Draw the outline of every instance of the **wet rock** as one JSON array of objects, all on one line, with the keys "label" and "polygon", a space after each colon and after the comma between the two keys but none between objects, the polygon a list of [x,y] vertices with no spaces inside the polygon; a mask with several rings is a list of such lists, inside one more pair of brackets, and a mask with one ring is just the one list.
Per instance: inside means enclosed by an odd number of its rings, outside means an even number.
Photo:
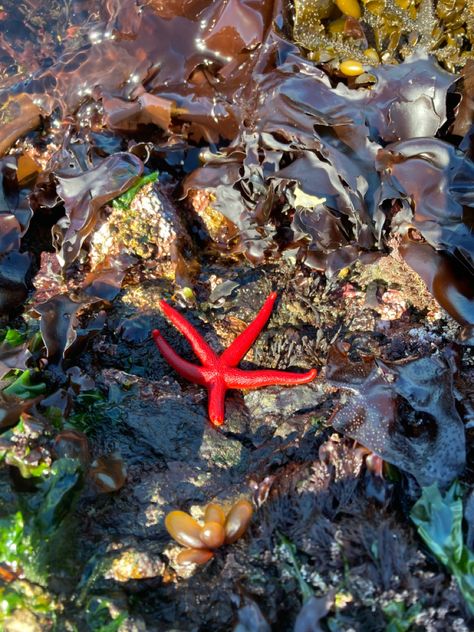
[{"label": "wet rock", "polygon": [[[170,460],[201,463],[220,463],[224,467],[235,467],[241,460],[241,444],[227,438],[209,424],[205,407],[200,394],[198,400],[190,394],[185,394],[176,383],[169,380],[158,382],[151,382],[135,376],[129,376],[133,382],[128,385],[128,391],[123,393],[120,402],[123,413],[121,423],[128,437],[133,436],[136,444],[144,448],[146,453],[160,459],[162,463]],[[109,388],[114,382],[119,385],[127,374],[109,369],[103,373]]]},{"label": "wet rock", "polygon": [[165,537],[163,521],[165,513],[172,509],[185,508],[193,503],[202,505],[211,500],[219,490],[242,484],[248,464],[248,451],[238,440],[227,437],[209,424],[202,399],[197,404],[193,395],[182,392],[177,384],[170,380],[152,382],[114,370],[109,369],[103,372],[103,380],[114,394],[115,403],[110,406],[120,413],[111,426],[104,425],[97,431],[95,447],[99,453],[114,450],[120,452],[128,469],[127,481],[110,513],[106,508],[94,528],[112,528],[128,535],[142,536],[159,533]]},{"label": "wet rock", "polygon": [[308,385],[294,386],[289,388],[273,387],[269,387],[247,392],[244,396],[245,403],[252,417],[257,420],[262,420],[267,414],[277,414],[283,417],[287,417],[299,411],[313,409],[325,399],[327,395],[325,390],[321,383],[315,383]]}]

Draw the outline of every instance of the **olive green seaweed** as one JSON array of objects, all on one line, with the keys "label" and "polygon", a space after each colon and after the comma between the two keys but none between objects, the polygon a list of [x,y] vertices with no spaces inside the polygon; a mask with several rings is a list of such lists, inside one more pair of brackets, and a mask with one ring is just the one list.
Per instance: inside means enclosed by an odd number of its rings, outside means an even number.
[{"label": "olive green seaweed", "polygon": [[31,399],[43,393],[46,389],[46,384],[42,382],[40,383],[35,383],[32,372],[28,369],[24,371],[7,387],[2,391],[7,395],[12,395],[22,399]]},{"label": "olive green seaweed", "polygon": [[438,560],[448,568],[455,578],[470,612],[474,615],[474,553],[468,549],[463,540],[462,526],[463,512],[461,486],[455,481],[443,497],[436,484],[423,488],[421,497],[412,508],[410,516],[417,528],[419,535]]},{"label": "olive green seaweed", "polygon": [[12,625],[23,625],[26,616],[33,617],[35,621],[48,626],[56,620],[57,601],[49,591],[50,575],[59,572],[62,576],[66,571],[72,574],[76,571],[70,549],[76,541],[72,536],[72,509],[80,487],[82,476],[79,462],[72,459],[59,459],[52,466],[48,474],[43,477],[34,492],[19,493],[17,497],[19,510],[0,520],[0,558],[14,574],[18,573],[18,578],[0,589],[0,628],[5,621]]},{"label": "olive green seaweed", "polygon": [[[347,30],[337,23],[344,18],[331,0],[294,0],[294,15],[293,39],[309,52],[309,57],[318,62],[340,61],[349,58],[370,66],[379,63],[399,63],[420,49],[430,52],[451,72],[459,71],[474,54],[474,0],[440,0],[436,3],[432,0],[360,0],[361,16],[359,20],[364,36],[360,37],[354,24]],[[369,48],[372,54],[365,54]]]},{"label": "olive green seaweed", "polygon": [[422,609],[422,605],[420,603],[416,603],[407,608],[404,602],[400,600],[394,600],[381,607],[387,619],[387,626],[385,632],[408,632],[412,627],[415,622],[416,618]]}]

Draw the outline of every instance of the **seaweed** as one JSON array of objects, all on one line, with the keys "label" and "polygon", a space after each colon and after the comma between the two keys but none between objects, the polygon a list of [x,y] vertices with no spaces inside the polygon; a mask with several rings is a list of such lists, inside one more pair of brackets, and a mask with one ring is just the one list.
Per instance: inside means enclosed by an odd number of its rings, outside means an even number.
[{"label": "seaweed", "polygon": [[465,545],[462,530],[463,509],[461,488],[458,482],[454,482],[443,496],[436,484],[423,488],[421,496],[412,509],[410,515],[417,528],[419,535],[438,560],[447,567],[454,576],[468,608],[470,612],[474,614],[474,553]]},{"label": "seaweed", "polygon": [[59,261],[63,267],[68,267],[79,255],[82,244],[94,229],[100,208],[109,201],[120,196],[134,185],[141,174],[143,166],[139,158],[127,153],[118,153],[105,159],[96,167],[80,175],[64,176],[58,174],[58,194],[64,202],[66,211],[66,217],[59,221],[53,229],[53,235]]},{"label": "seaweed", "polygon": [[394,600],[383,606],[383,611],[387,619],[387,625],[386,632],[408,632],[416,621],[417,616],[421,610],[421,604],[417,603],[412,605],[407,608],[404,602],[400,600]]},{"label": "seaweed", "polygon": [[112,206],[121,210],[127,210],[130,206],[134,198],[140,189],[146,185],[155,182],[158,178],[159,172],[153,172],[152,173],[141,176],[136,183],[135,183],[124,193],[112,201]]},{"label": "seaweed", "polygon": [[19,494],[17,498],[19,510],[0,521],[0,552],[3,563],[14,572],[8,586],[1,589],[3,607],[0,612],[0,622],[7,624],[15,619],[22,621],[24,608],[30,612],[34,621],[45,623],[55,621],[59,608],[56,599],[49,591],[51,578],[56,573],[65,577],[67,573],[74,575],[75,568],[74,540],[71,538],[75,528],[71,515],[71,510],[76,499],[81,483],[81,475],[79,462],[69,459],[60,459],[54,463],[50,470],[42,476],[35,492]]},{"label": "seaweed", "polygon": [[340,343],[331,349],[328,360],[327,378],[331,383],[353,392],[345,403],[335,409],[330,421],[334,428],[356,440],[390,463],[413,475],[422,486],[436,482],[442,487],[449,485],[463,470],[466,460],[464,427],[455,406],[452,383],[453,370],[448,358],[434,356],[409,360],[396,363],[388,363],[376,358],[369,358],[356,362],[351,361],[347,350]]},{"label": "seaweed", "polygon": [[39,383],[33,378],[32,380],[32,373],[28,368],[19,374],[7,387],[3,389],[3,393],[8,396],[14,396],[20,399],[25,400],[33,398],[44,392],[46,389],[46,383]]},{"label": "seaweed", "polygon": [[347,58],[357,60],[369,69],[381,63],[399,63],[411,56],[417,49],[432,53],[449,71],[459,70],[472,56],[473,28],[470,2],[434,2],[430,0],[362,0],[359,16],[345,14],[331,3],[317,0],[296,0],[293,33],[293,39],[310,52],[308,57],[321,63],[331,62],[328,67],[337,70],[340,61]]},{"label": "seaweed", "polygon": [[[5,0],[0,8],[0,422],[0,619],[5,629],[181,629],[296,630],[391,629],[468,630],[470,619],[454,579],[469,599],[472,556],[460,531],[460,493],[444,492],[457,476],[466,487],[466,519],[472,497],[472,350],[474,316],[472,51],[474,24],[471,0],[312,0],[289,2],[242,0],[196,0],[138,3],[131,0],[15,3]],[[245,363],[247,368],[322,365],[317,382],[290,393],[273,386],[270,391],[229,395],[227,426],[220,432],[206,425],[202,392],[173,374],[153,350],[150,330],[164,325],[158,306],[161,299],[193,307],[194,321],[213,348],[226,347],[270,290],[282,297],[269,325]],[[230,504],[253,489],[257,508],[252,526],[233,548],[216,550],[212,562],[196,570],[179,568],[162,521],[171,507],[181,507],[199,520],[199,508],[210,502]],[[415,514],[427,539],[424,545],[406,519],[420,486],[426,486]],[[165,330],[183,357],[192,360],[189,349]],[[443,515],[443,539],[434,527]],[[443,492],[425,491],[434,481]]]}]

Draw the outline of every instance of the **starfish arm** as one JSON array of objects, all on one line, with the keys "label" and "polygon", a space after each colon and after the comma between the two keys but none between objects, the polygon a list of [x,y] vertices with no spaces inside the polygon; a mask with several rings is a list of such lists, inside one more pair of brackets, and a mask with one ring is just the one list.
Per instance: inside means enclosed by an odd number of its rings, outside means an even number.
[{"label": "starfish arm", "polygon": [[183,334],[190,344],[194,352],[200,361],[204,364],[212,364],[217,360],[217,356],[199,333],[182,315],[163,300],[160,301],[160,306],[163,312],[175,327]]},{"label": "starfish arm", "polygon": [[218,426],[222,425],[224,421],[225,405],[225,394],[227,389],[224,380],[218,380],[208,385],[208,411],[210,420],[213,425]]},{"label": "starfish arm", "polygon": [[253,321],[231,344],[220,356],[221,361],[228,366],[235,367],[246,354],[257,338],[270,316],[277,296],[277,292],[272,292],[266,300],[263,306]]},{"label": "starfish arm", "polygon": [[231,369],[225,372],[225,379],[227,387],[231,389],[254,389],[271,385],[290,385],[305,384],[311,382],[317,375],[317,370],[312,368],[309,372],[302,373],[288,372],[276,370],[266,370],[244,371],[240,369]]},{"label": "starfish arm", "polygon": [[202,385],[206,383],[201,367],[195,365],[185,360],[178,355],[162,336],[158,330],[154,330],[152,333],[153,338],[156,345],[163,357],[178,374],[192,382]]}]

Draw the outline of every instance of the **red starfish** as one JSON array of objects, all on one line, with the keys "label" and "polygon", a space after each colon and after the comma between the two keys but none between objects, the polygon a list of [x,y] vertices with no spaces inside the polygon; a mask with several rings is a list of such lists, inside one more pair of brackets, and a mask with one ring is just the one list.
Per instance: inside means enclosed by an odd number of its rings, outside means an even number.
[{"label": "red starfish", "polygon": [[152,334],[157,347],[167,362],[182,376],[192,382],[206,387],[208,391],[208,409],[211,422],[217,426],[224,422],[224,402],[225,394],[228,389],[253,389],[269,385],[291,385],[308,383],[316,377],[317,371],[313,369],[305,373],[297,373],[274,370],[263,370],[245,371],[235,367],[246,354],[258,336],[270,315],[277,295],[274,291],[267,299],[255,319],[233,342],[219,357],[196,330],[183,316],[164,301],[159,301],[162,311],[178,330],[186,337],[198,359],[202,362],[202,366],[195,365],[181,358],[164,339],[158,330],[154,330]]}]

